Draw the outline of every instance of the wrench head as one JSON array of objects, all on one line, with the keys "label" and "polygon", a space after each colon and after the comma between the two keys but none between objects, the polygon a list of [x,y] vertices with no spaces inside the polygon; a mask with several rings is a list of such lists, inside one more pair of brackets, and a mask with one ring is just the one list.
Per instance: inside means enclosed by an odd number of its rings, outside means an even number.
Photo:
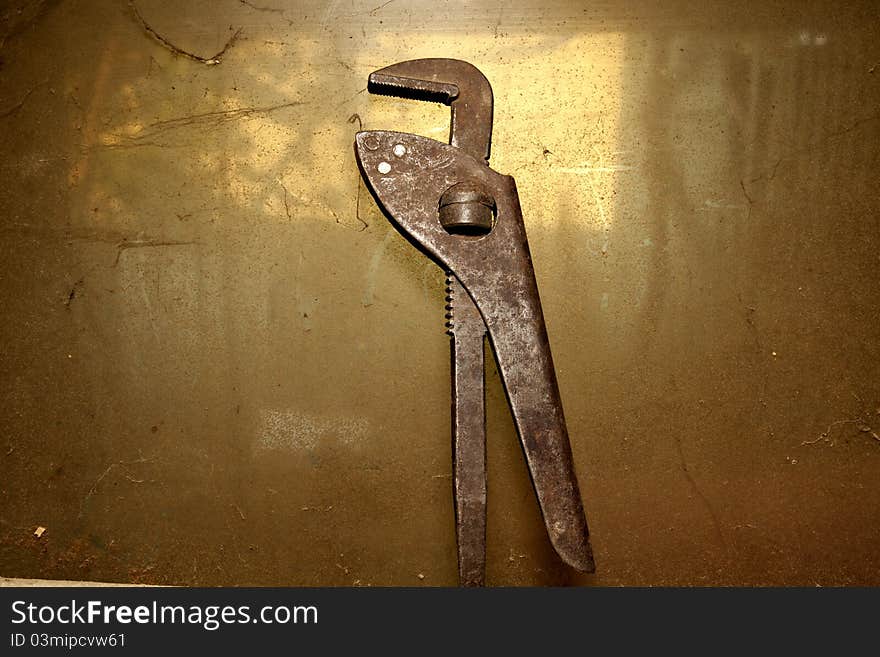
[{"label": "wrench head", "polygon": [[461,60],[441,58],[426,58],[401,62],[376,71],[369,76],[368,89],[371,93],[446,104],[451,106],[452,112],[450,136],[450,144],[488,163],[490,152],[493,114],[493,96],[491,86],[485,76],[474,66]]}]

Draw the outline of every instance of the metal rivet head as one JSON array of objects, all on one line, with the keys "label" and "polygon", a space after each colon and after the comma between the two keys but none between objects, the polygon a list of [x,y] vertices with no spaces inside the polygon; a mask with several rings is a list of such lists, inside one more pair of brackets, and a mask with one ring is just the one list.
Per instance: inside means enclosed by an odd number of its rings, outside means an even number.
[{"label": "metal rivet head", "polygon": [[391,165],[387,162],[383,161],[378,164],[377,169],[380,174],[388,174],[391,170]]},{"label": "metal rivet head", "polygon": [[488,234],[493,229],[496,209],[495,200],[480,183],[469,181],[457,183],[446,190],[440,198],[439,207],[439,219],[441,224],[446,231],[453,234],[476,236]]},{"label": "metal rivet head", "polygon": [[393,148],[393,154],[397,157],[401,157],[406,154],[406,147],[402,144],[396,144]]}]

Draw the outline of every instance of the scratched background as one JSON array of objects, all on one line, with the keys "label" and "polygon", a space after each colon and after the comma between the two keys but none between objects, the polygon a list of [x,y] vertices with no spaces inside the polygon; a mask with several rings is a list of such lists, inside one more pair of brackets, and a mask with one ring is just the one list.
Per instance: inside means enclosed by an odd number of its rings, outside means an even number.
[{"label": "scratched background", "polygon": [[880,45],[876,3],[788,2],[470,2],[220,0],[162,1],[15,0],[0,8],[0,267],[2,408],[0,412],[0,575],[165,584],[448,585],[457,581],[450,473],[448,341],[443,332],[443,275],[382,218],[359,178],[351,143],[358,127],[396,129],[446,139],[448,108],[367,95],[366,78],[373,69],[412,57],[449,56],[471,60],[489,77],[497,97],[492,165],[518,181],[599,569],[593,577],[562,569],[549,547],[494,365],[488,367],[489,507],[488,582],[497,585],[584,584],[880,584],[880,333],[878,156],[880,152]]}]

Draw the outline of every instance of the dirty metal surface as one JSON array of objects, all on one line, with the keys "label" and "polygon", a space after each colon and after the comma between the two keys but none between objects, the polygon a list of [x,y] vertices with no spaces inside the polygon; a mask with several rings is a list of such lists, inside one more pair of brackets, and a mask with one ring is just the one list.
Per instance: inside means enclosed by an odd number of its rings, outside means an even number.
[{"label": "dirty metal surface", "polygon": [[365,79],[388,62],[420,57],[456,56],[478,64],[495,89],[492,167],[515,177],[565,411],[574,464],[588,507],[597,574],[584,576],[562,567],[549,544],[493,358],[486,358],[487,466],[489,470],[487,584],[880,584],[880,341],[878,267],[880,53],[874,3],[528,3],[282,2],[136,0],[128,2],[10,1],[0,6],[0,255],[2,411],[0,415],[0,576],[172,584],[451,585],[457,583],[449,415],[449,352],[442,335],[444,274],[388,224],[361,181],[351,144],[356,132],[387,128],[446,141],[449,108],[367,94]]},{"label": "dirty metal surface", "polygon": [[[550,539],[561,560],[579,570],[593,572],[594,564],[556,377],[514,179],[499,175],[488,167],[492,125],[493,101],[490,83],[475,66],[460,60],[430,58],[397,63],[370,75],[369,91],[424,100],[437,97],[452,110],[449,145],[422,137],[384,131],[358,132],[354,149],[367,186],[392,222],[448,272],[447,291],[449,327],[453,337],[452,383],[454,483],[460,580],[463,585],[484,584],[485,524],[485,454],[483,335],[488,334]],[[462,325],[456,326],[456,313],[461,315]]]},{"label": "dirty metal surface", "polygon": [[[357,133],[357,151],[361,167],[378,200],[404,231],[455,275],[467,294],[473,299],[486,325],[496,359],[552,543],[563,560],[577,569],[592,570],[592,561],[585,518],[572,461],[567,430],[514,179],[502,175],[456,147],[415,135],[388,131],[371,131]],[[444,191],[461,181],[476,181],[494,198],[498,208],[497,222],[490,234],[477,238],[450,234],[440,225],[437,204]],[[394,157],[393,148],[403,144],[406,153],[401,157]],[[392,168],[383,174],[381,162],[393,161]],[[464,392],[468,398],[482,392],[472,389]],[[367,140],[376,140],[376,149],[366,145]]]},{"label": "dirty metal surface", "polygon": [[494,104],[491,86],[483,74],[473,65],[462,60],[445,58],[423,58],[396,63],[369,74],[368,90],[372,93],[437,102],[451,106],[450,137],[448,142],[456,148],[487,161],[490,155]]}]

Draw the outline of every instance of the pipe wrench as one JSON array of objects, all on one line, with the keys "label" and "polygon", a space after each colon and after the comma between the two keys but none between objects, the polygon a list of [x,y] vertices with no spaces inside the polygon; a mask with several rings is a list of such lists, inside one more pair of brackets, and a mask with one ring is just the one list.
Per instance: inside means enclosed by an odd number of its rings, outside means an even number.
[{"label": "pipe wrench", "polygon": [[380,208],[405,236],[447,271],[447,330],[452,339],[452,417],[455,507],[460,583],[466,586],[482,586],[485,578],[486,489],[484,378],[484,337],[489,337],[551,543],[563,562],[580,571],[594,572],[592,551],[531,257],[514,179],[489,168],[494,96],[489,82],[479,70],[465,61],[450,59],[418,59],[394,64],[369,75],[369,92],[451,105],[452,118],[449,144],[411,134],[383,130],[357,132],[355,150],[362,176]]}]

